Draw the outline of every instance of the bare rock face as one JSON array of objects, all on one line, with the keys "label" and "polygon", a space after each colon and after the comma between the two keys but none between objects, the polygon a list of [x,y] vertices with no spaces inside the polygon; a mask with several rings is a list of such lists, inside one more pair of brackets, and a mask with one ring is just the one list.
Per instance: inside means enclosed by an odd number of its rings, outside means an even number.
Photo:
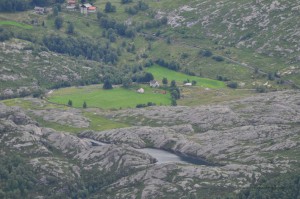
[{"label": "bare rock face", "polygon": [[[118,144],[125,143],[136,148],[151,147],[169,150],[190,156],[201,158],[223,165],[214,167],[185,165],[171,169],[165,164],[152,167],[148,170],[147,174],[151,173],[152,169],[157,172],[155,168],[160,167],[162,172],[158,172],[160,177],[152,176],[147,178],[144,170],[132,176],[120,179],[118,183],[110,187],[122,196],[128,195],[127,185],[141,180],[141,176],[145,177],[143,180],[145,187],[142,194],[144,198],[161,197],[159,193],[168,191],[178,193],[178,186],[192,194],[205,187],[222,185],[231,189],[246,187],[250,185],[249,179],[258,179],[262,174],[278,171],[285,172],[295,168],[295,163],[299,161],[299,156],[288,156],[276,155],[288,150],[292,154],[297,154],[300,148],[299,136],[300,108],[300,92],[287,91],[270,93],[251,97],[245,99],[216,106],[188,107],[152,107],[148,109],[130,110],[117,112],[113,117],[119,119],[128,115],[142,120],[161,121],[169,126],[159,127],[142,126],[98,132],[89,131],[83,132],[79,136],[101,141]],[[176,173],[171,180],[163,174],[166,168],[168,173],[172,171]],[[176,182],[176,187],[172,182]]]},{"label": "bare rock face", "polygon": [[81,111],[75,109],[63,110],[53,109],[49,109],[51,110],[37,110],[33,111],[34,114],[38,116],[43,118],[43,120],[51,122],[60,123],[58,124],[72,126],[78,128],[88,128],[89,126],[89,120],[81,115]]},{"label": "bare rock face", "polygon": [[[136,123],[142,125],[145,120],[157,121],[156,127],[146,126],[137,126],[98,132],[87,130],[77,135],[65,132],[59,132],[49,128],[40,127],[19,108],[10,108],[0,103],[0,154],[5,154],[13,151],[24,155],[29,158],[29,164],[36,168],[40,183],[48,187],[55,178],[58,186],[52,189],[62,193],[68,187],[64,182],[73,184],[80,180],[84,180],[98,173],[104,176],[115,176],[104,182],[109,182],[98,192],[93,193],[94,198],[134,198],[138,196],[142,198],[161,198],[170,197],[183,198],[190,196],[208,198],[212,195],[202,195],[204,190],[222,187],[224,190],[237,191],[249,186],[252,182],[256,182],[260,177],[268,173],[293,171],[298,169],[300,142],[299,126],[300,122],[300,92],[286,91],[263,94],[224,104],[198,107],[153,107],[145,109],[122,110],[114,112],[112,118],[118,120],[128,116],[136,119]],[[149,147],[200,159],[215,163],[210,165],[197,165],[183,161],[156,164],[155,155],[148,154],[139,149]],[[79,120],[85,121],[80,112],[71,112],[66,113],[74,116]],[[57,110],[45,112],[39,110],[35,113],[44,116],[51,113],[60,114]],[[77,121],[66,117],[66,121]]]}]

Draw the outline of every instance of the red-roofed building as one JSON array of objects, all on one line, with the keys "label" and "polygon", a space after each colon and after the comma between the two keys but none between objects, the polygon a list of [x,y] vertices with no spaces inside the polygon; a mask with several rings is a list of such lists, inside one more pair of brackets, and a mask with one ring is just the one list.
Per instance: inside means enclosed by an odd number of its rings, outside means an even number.
[{"label": "red-roofed building", "polygon": [[76,6],[76,0],[68,0],[67,3],[67,7],[66,8],[70,10],[75,10]]},{"label": "red-roofed building", "polygon": [[88,10],[88,12],[96,12],[97,10],[98,9],[94,6],[89,7],[87,8]]},{"label": "red-roofed building", "polygon": [[98,10],[97,9],[96,7],[91,5],[92,4],[87,3],[85,4],[81,4],[80,7],[82,15],[83,14],[94,13]]}]

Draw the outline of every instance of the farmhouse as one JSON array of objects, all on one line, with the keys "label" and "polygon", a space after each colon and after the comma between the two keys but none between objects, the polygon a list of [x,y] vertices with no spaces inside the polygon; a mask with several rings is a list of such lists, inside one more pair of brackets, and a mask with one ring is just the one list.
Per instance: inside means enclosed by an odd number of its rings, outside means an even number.
[{"label": "farmhouse", "polygon": [[34,8],[34,12],[38,14],[44,14],[46,11],[46,9],[42,7],[35,6]]},{"label": "farmhouse", "polygon": [[80,9],[80,10],[82,14],[94,13],[98,10],[97,9],[96,7],[91,5],[92,4],[87,3],[85,4],[81,4]]},{"label": "farmhouse", "polygon": [[143,94],[144,92],[144,90],[145,89],[141,88],[137,90],[137,92]]},{"label": "farmhouse", "polygon": [[152,80],[151,82],[150,80],[150,87],[155,87],[153,88],[158,87],[160,86],[158,82],[156,80]]},{"label": "farmhouse", "polygon": [[68,0],[67,3],[66,9],[67,8],[69,10],[75,10],[76,6],[76,0]]}]

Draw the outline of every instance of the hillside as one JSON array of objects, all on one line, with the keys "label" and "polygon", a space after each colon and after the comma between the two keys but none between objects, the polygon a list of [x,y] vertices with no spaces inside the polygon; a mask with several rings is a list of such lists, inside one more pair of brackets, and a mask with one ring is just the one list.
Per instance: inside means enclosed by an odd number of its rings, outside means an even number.
[{"label": "hillside", "polygon": [[[33,24],[32,28],[23,28],[13,23],[9,25],[2,22],[1,27],[12,31],[15,37],[32,42],[24,49],[28,51],[32,49],[36,52],[52,51],[56,53],[78,57],[78,62],[88,60],[101,61],[91,65],[111,65],[120,72],[113,72],[114,76],[123,76],[122,71],[134,79],[130,71],[145,70],[141,68],[158,59],[163,59],[167,64],[173,62],[179,66],[179,70],[186,73],[209,78],[237,82],[240,88],[255,88],[266,84],[271,90],[282,89],[299,85],[298,53],[297,24],[298,13],[296,1],[282,2],[275,1],[271,2],[255,1],[250,2],[244,1],[188,1],[146,1],[147,8],[131,15],[128,10],[138,5],[135,1],[125,4],[117,2],[111,2],[116,8],[116,12],[104,12],[105,3],[96,1],[95,4],[101,14],[92,13],[87,16],[82,15],[79,11],[67,11],[64,4],[61,5],[62,12],[57,13],[63,20],[63,26],[58,30],[54,27],[55,16],[50,12],[46,15],[35,14],[31,10],[12,14],[8,13],[0,13],[0,19],[20,22],[26,24]],[[85,42],[92,48],[86,52],[78,52],[83,46],[74,51],[77,47],[68,48],[70,42],[77,42],[81,45]],[[12,89],[18,88],[18,83],[11,82],[11,78],[3,77],[2,82],[7,85],[12,85]],[[70,76],[68,70],[61,70],[59,66],[53,62],[53,70],[60,71],[61,75]],[[49,81],[35,74],[35,79],[43,79],[45,83],[41,88],[50,88]],[[64,48],[59,48],[52,44],[53,39],[60,39]],[[74,34],[68,34],[66,32],[70,23],[74,26]],[[92,46],[91,39],[98,42],[100,49],[96,50],[96,46]],[[8,57],[5,63],[7,69],[12,67]],[[67,79],[70,84],[74,84],[74,77]],[[105,52],[103,47],[109,44],[109,51]],[[76,71],[76,75],[81,76],[78,69],[70,69]],[[28,71],[35,71],[34,67],[29,66]],[[123,79],[115,79],[115,83],[120,83]],[[48,53],[48,57],[55,59],[54,55]],[[56,38],[51,37],[52,33],[56,33]],[[65,40],[66,37],[73,38],[73,40]],[[96,82],[100,82],[104,79],[98,78]],[[65,62],[66,68],[71,63]],[[97,69],[94,73],[102,73]],[[12,77],[20,75],[12,73]],[[9,41],[7,47],[11,46]],[[111,26],[111,22],[116,24]],[[166,21],[167,25],[163,25]],[[85,54],[89,52],[93,54]]]},{"label": "hillside", "polygon": [[206,199],[252,199],[256,198],[287,199],[299,199],[300,159],[300,97],[299,36],[300,4],[295,0],[284,1],[246,0],[121,0],[114,1],[82,0],[86,4],[81,7],[79,1],[55,0],[0,0],[0,198],[60,198],[149,199],[153,198]]},{"label": "hillside", "polygon": [[[0,137],[0,153],[13,158],[10,154],[17,154],[24,167],[33,167],[35,171],[31,179],[24,178],[26,183],[39,182],[36,187],[27,187],[26,197],[33,198],[40,196],[82,198],[171,198],[175,196],[179,198],[213,198],[245,189],[254,183],[269,175],[274,175],[278,173],[299,172],[299,103],[300,97],[299,92],[288,91],[263,94],[219,105],[201,106],[192,108],[188,107],[156,107],[138,110],[134,109],[109,112],[104,112],[97,109],[80,110],[71,108],[63,109],[38,99],[9,100],[4,103],[24,106],[27,109],[11,108],[1,104]],[[95,129],[94,118],[98,117],[104,117],[107,121],[127,123],[130,127],[120,127],[104,131],[82,130],[79,135],[59,131],[43,127],[51,124],[66,130],[86,128]],[[156,162],[155,156],[138,151],[149,147],[171,151],[200,161],[191,163],[183,162]],[[17,194],[20,187],[10,188],[12,192],[2,189],[8,194]],[[39,124],[33,119],[39,117]],[[47,185],[47,190],[42,188]],[[102,124],[99,120],[98,125]]]}]

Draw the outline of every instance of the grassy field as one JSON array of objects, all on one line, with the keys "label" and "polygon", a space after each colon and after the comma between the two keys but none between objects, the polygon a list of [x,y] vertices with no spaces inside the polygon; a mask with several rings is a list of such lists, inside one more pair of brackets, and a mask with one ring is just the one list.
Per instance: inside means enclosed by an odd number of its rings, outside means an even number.
[{"label": "grassy field", "polygon": [[156,65],[155,65],[148,68],[147,71],[148,72],[152,73],[155,79],[159,81],[161,81],[165,76],[169,81],[174,80],[176,81],[178,85],[182,85],[184,80],[190,80],[190,82],[194,80],[197,82],[197,85],[202,87],[209,88],[224,88],[225,86],[224,82],[219,81],[205,78],[201,78],[196,76],[192,76],[181,73]]},{"label": "grassy field", "polygon": [[25,24],[16,22],[14,21],[0,21],[0,26],[4,25],[13,26],[14,26],[26,29],[32,29],[32,26],[30,25]]},{"label": "grassy field", "polygon": [[67,104],[68,100],[72,100],[73,104],[73,107],[82,107],[84,101],[86,102],[88,107],[96,107],[104,109],[134,108],[138,104],[146,104],[150,102],[156,103],[156,105],[169,105],[171,101],[170,93],[165,94],[161,94],[162,90],[158,89],[153,89],[146,85],[141,85],[142,88],[144,88],[145,92],[144,94],[140,94],[136,92],[137,87],[130,89],[119,88],[115,88],[111,90],[103,90],[101,85],[81,87],[75,87],[60,89],[55,91],[49,96],[49,100],[56,103],[63,104]]}]

